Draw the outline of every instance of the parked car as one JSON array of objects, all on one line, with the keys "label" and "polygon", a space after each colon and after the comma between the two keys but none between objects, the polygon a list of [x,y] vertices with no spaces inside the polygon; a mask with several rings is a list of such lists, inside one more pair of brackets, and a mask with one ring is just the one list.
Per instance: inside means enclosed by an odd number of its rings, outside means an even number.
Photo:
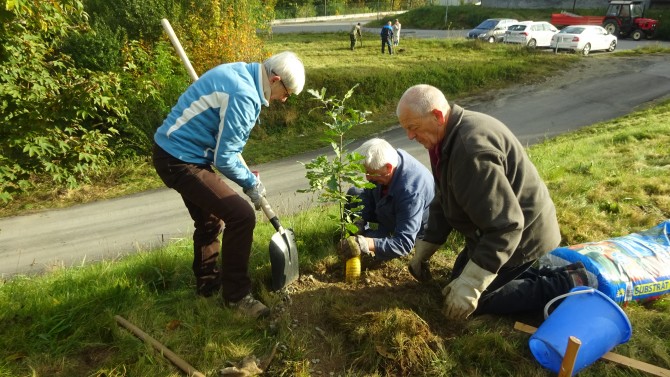
[{"label": "parked car", "polygon": [[553,35],[557,33],[558,29],[550,23],[542,21],[538,22],[534,21],[525,21],[509,26],[504,35],[503,42],[508,43],[522,44],[532,48],[539,47],[549,47]]},{"label": "parked car", "polygon": [[615,50],[617,45],[617,37],[611,34],[601,26],[591,25],[575,25],[566,27],[552,37],[550,48],[557,50],[572,50],[575,52],[579,52],[586,56],[592,51],[603,50],[611,52]]},{"label": "parked car", "polygon": [[497,42],[501,42],[507,27],[518,22],[518,20],[512,19],[501,19],[496,18],[492,19],[488,19],[484,21],[475,28],[469,31],[467,35],[468,39],[474,39],[476,38],[487,41],[491,43]]}]

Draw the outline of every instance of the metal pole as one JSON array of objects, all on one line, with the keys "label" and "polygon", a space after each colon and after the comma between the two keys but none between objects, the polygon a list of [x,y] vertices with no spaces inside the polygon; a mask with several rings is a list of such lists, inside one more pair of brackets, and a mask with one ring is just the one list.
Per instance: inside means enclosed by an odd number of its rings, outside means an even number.
[{"label": "metal pole", "polygon": [[449,0],[446,0],[446,4],[445,21],[445,28],[448,28],[448,12],[449,4]]}]

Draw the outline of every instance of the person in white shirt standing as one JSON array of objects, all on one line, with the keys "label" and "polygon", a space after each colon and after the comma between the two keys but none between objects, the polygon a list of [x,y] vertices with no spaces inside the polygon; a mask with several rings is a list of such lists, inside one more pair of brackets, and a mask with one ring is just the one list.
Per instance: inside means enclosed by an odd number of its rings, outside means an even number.
[{"label": "person in white shirt standing", "polygon": [[398,19],[395,19],[395,21],[393,25],[392,24],[393,30],[393,46],[398,46],[399,44],[401,25],[401,24]]}]

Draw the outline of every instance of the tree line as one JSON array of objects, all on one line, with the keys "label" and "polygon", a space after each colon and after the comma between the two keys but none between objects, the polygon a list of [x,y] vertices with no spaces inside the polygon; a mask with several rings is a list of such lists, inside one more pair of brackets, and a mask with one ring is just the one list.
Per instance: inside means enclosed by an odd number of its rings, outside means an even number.
[{"label": "tree line", "polygon": [[199,73],[224,62],[261,60],[268,55],[255,30],[267,28],[274,17],[274,0],[142,0],[5,0],[0,13],[0,120],[0,201],[7,203],[17,194],[26,191],[35,181],[51,181],[56,185],[74,189],[116,158],[147,154],[151,145],[152,135],[189,81],[169,42],[163,34],[160,19],[169,19]]}]

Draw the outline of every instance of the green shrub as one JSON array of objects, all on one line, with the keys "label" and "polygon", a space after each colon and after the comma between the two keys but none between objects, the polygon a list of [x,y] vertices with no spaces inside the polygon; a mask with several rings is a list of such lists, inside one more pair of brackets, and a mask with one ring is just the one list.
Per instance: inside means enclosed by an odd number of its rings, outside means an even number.
[{"label": "green shrub", "polygon": [[[109,26],[110,29],[115,31],[122,30],[126,33],[128,38],[132,40],[138,40],[143,39],[154,42],[158,40],[163,36],[163,32],[160,21],[162,18],[175,16],[175,10],[180,9],[176,6],[181,2],[162,0],[144,0],[140,1],[132,0],[84,0],[85,8],[87,12],[91,15],[91,22],[95,24],[101,23]],[[183,2],[188,4],[188,0]]]},{"label": "green shrub", "polygon": [[121,48],[123,44],[123,37],[119,31],[115,32],[103,22],[95,22],[92,27],[92,31],[72,34],[66,38],[62,48],[63,53],[73,57],[76,66],[80,68],[85,68],[97,71],[116,71],[121,64]]},{"label": "green shrub", "polygon": [[7,8],[12,14],[2,29],[3,54],[0,63],[0,130],[0,157],[3,167],[0,171],[0,200],[8,202],[13,195],[28,188],[32,178],[49,179],[55,183],[72,188],[89,179],[90,174],[100,171],[112,154],[108,141],[117,131],[112,127],[125,118],[127,109],[120,95],[120,82],[117,75],[92,71],[84,68],[77,68],[70,57],[57,50],[71,31],[85,32],[87,28],[86,18],[81,1],[76,0],[62,1],[44,0],[39,2],[25,2],[17,1],[7,4]]},{"label": "green shrub", "polygon": [[127,119],[118,126],[121,138],[115,139],[114,149],[123,156],[132,155],[147,155],[150,151],[155,130],[162,122],[181,94],[189,84],[189,80],[171,45],[166,42],[160,42],[152,49],[143,44],[136,41],[131,41],[123,48],[124,64],[122,78],[123,82],[121,96],[126,100],[129,111]]},{"label": "green shrub", "polygon": [[658,23],[655,38],[662,40],[670,40],[670,9],[651,9],[645,12],[645,17],[647,17],[658,20]]}]

